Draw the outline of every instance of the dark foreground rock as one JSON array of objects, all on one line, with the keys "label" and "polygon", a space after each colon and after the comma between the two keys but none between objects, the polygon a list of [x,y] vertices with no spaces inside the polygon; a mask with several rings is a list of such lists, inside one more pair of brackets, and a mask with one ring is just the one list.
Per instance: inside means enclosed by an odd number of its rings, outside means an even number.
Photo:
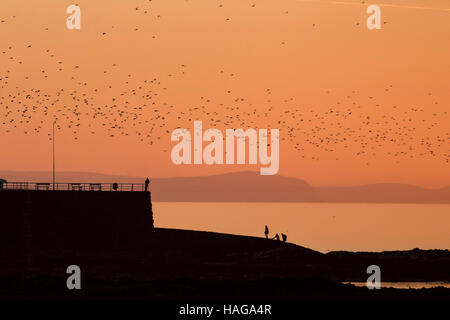
[{"label": "dark foreground rock", "polygon": [[[390,289],[372,290],[341,284],[341,281],[363,281],[367,280],[366,267],[371,264],[379,264],[382,269],[382,281],[413,281],[448,280],[449,251],[422,251],[379,253],[355,253],[339,252],[324,254],[292,244],[259,238],[203,232],[157,228],[150,236],[142,239],[132,247],[106,250],[94,245],[89,249],[84,245],[82,250],[74,246],[35,247],[26,255],[10,255],[4,252],[0,269],[0,300],[66,299],[109,300],[191,300],[257,299],[266,300],[329,299],[369,300],[374,299],[450,299],[450,289],[404,290]],[[66,270],[69,265],[77,265],[81,268],[82,290],[68,290],[66,286],[67,275]],[[401,273],[405,268],[409,271]]]}]

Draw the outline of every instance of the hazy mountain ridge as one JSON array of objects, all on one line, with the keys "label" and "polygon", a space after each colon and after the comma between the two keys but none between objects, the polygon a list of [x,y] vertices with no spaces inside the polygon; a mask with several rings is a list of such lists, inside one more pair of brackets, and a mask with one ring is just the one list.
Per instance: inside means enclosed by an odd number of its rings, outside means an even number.
[{"label": "hazy mountain ridge", "polygon": [[[438,189],[430,189],[404,184],[387,183],[345,187],[313,187],[303,180],[295,178],[289,178],[281,176],[262,176],[257,172],[241,172],[207,176],[171,178],[151,178],[150,188],[152,192],[153,201],[204,202],[357,202],[362,203],[366,202],[373,203],[450,203],[450,186]],[[145,178],[139,177],[127,176],[82,172],[57,172],[57,182],[99,182],[110,183],[114,182],[143,183]],[[47,182],[51,180],[51,173],[35,171],[31,172],[0,171],[0,177],[10,181],[26,181]]]}]

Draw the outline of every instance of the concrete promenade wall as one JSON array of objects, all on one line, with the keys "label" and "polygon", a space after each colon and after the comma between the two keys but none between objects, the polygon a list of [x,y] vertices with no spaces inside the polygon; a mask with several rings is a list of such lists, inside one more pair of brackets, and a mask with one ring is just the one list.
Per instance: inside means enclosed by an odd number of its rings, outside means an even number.
[{"label": "concrete promenade wall", "polygon": [[31,251],[39,251],[50,249],[83,251],[92,249],[103,250],[132,247],[150,237],[153,229],[153,216],[150,192],[81,191],[45,191],[23,190],[0,190],[0,251],[16,252]]}]

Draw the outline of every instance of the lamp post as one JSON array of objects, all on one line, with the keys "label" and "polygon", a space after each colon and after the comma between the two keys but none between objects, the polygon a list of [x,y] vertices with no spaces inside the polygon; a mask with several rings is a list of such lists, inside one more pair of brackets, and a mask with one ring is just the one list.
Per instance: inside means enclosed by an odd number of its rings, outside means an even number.
[{"label": "lamp post", "polygon": [[53,166],[52,170],[53,182],[53,190],[55,190],[55,120],[53,123],[53,127],[52,150],[52,162]]}]

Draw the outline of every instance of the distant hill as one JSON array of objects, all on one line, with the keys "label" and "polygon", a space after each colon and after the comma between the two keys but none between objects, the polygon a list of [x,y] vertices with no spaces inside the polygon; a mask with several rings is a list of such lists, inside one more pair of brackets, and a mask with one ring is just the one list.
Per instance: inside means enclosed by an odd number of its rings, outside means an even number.
[{"label": "distant hill", "polygon": [[[210,176],[170,178],[157,178],[151,179],[150,187],[153,201],[204,202],[329,202],[406,203],[450,203],[450,187],[438,189],[428,189],[411,185],[388,183],[390,184],[375,184],[347,187],[313,187],[303,180],[299,179],[280,176],[262,176],[257,172],[239,172]],[[104,174],[80,172],[57,172],[57,182],[119,182],[142,183],[146,177],[119,176]],[[0,178],[4,178],[9,181],[24,181],[47,182],[51,180],[51,172],[28,172],[0,171]]]},{"label": "distant hill", "polygon": [[450,187],[438,189],[428,189],[410,185],[389,183],[390,184],[375,184],[347,187],[325,187],[315,188],[316,193],[320,199],[326,199],[327,202],[361,202],[384,203],[450,203]]},{"label": "distant hill", "polygon": [[278,176],[262,176],[258,173],[250,172],[240,172],[211,176],[180,178],[154,179],[151,181],[154,198],[163,201],[197,201],[220,202],[224,201],[235,202],[306,202],[319,200],[313,189],[303,180]]}]

